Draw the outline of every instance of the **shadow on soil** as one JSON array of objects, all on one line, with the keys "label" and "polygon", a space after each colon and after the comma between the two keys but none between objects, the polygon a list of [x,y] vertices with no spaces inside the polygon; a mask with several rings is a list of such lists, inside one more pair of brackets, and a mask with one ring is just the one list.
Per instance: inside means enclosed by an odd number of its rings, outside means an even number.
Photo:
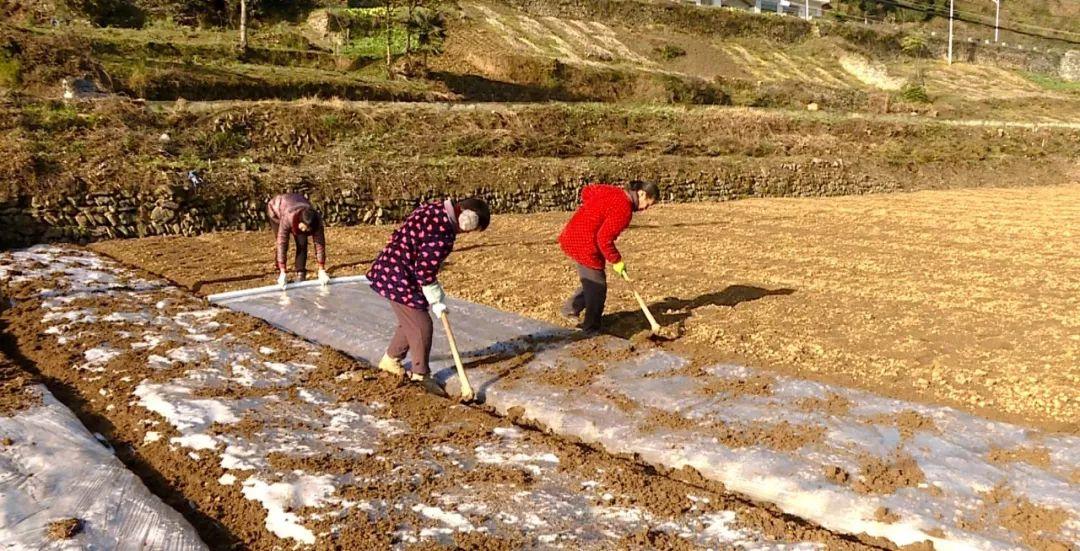
[{"label": "shadow on soil", "polygon": [[[682,299],[675,297],[669,297],[659,302],[647,305],[661,327],[677,324],[689,318],[696,309],[709,306],[722,306],[733,307],[741,303],[754,301],[770,296],[785,296],[794,294],[796,290],[788,288],[769,289],[744,285],[731,285],[721,291],[704,294],[692,299]],[[603,318],[604,332],[624,338],[629,338],[649,328],[648,322],[640,310],[613,313]],[[615,292],[629,292],[629,290],[616,290]]]},{"label": "shadow on soil", "polygon": [[34,362],[24,354],[16,337],[8,331],[9,321],[3,313],[7,304],[5,297],[0,297],[0,350],[22,370],[44,384],[57,399],[72,411],[83,425],[90,431],[103,435],[113,447],[115,456],[142,481],[149,490],[168,505],[183,515],[194,527],[203,541],[213,550],[243,549],[244,542],[217,520],[201,512],[186,499],[182,490],[170,484],[169,480],[140,456],[137,450],[115,439],[115,427],[107,418],[93,413],[85,406],[86,400],[73,385],[46,375],[39,370]]},{"label": "shadow on soil", "polygon": [[[513,376],[517,369],[529,363],[537,353],[548,347],[559,346],[568,346],[573,343],[591,337],[580,331],[569,329],[555,329],[526,335],[495,343],[487,348],[464,352],[462,358],[463,367],[467,370],[490,366],[497,370],[496,376],[484,382],[476,388],[477,403],[482,404],[486,402],[486,391],[492,386],[502,380]],[[435,379],[444,387],[449,378],[455,374],[454,367],[448,367],[434,374]]]},{"label": "shadow on soil", "polygon": [[461,96],[470,101],[504,102],[508,101],[523,102],[565,101],[569,102],[592,101],[603,101],[600,99],[576,94],[557,88],[520,84],[489,79],[478,75],[449,73],[450,72],[433,72],[429,75],[432,80],[441,81],[450,91]]}]

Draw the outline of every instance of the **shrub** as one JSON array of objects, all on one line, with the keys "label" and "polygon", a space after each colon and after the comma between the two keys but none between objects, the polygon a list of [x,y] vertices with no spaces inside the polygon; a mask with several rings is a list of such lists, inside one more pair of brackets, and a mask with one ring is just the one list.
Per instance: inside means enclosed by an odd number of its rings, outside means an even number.
[{"label": "shrub", "polygon": [[901,98],[906,101],[916,103],[930,103],[930,99],[924,86],[920,83],[912,82],[907,82],[900,91]]},{"label": "shrub", "polygon": [[146,65],[144,60],[133,65],[127,80],[127,87],[140,98],[146,98],[148,94],[152,89],[155,80],[153,70]]},{"label": "shrub", "polygon": [[662,59],[669,61],[686,55],[686,50],[676,45],[666,44],[653,50],[656,55]]},{"label": "shrub", "polygon": [[693,79],[683,79],[673,76],[664,78],[664,85],[668,95],[668,103],[687,104],[726,105],[731,104],[731,98],[723,89],[704,81]]},{"label": "shrub", "polygon": [[928,41],[925,35],[921,33],[914,33],[905,36],[900,40],[901,50],[906,54],[910,56],[920,58],[925,56],[928,51]]},{"label": "shrub", "polygon": [[233,128],[227,128],[227,129],[215,132],[209,135],[207,140],[202,144],[201,151],[204,157],[212,159],[222,157],[226,157],[235,155],[246,149],[250,144],[247,136],[241,129]]},{"label": "shrub", "polygon": [[0,87],[11,88],[15,88],[20,84],[21,78],[21,65],[19,59],[4,50],[0,49]]},{"label": "shrub", "polygon": [[81,116],[76,107],[57,101],[26,106],[22,111],[20,123],[24,128],[35,130],[43,130],[49,132],[59,132],[91,125],[97,120],[92,116]]},{"label": "shrub", "polygon": [[146,19],[145,13],[134,4],[126,0],[73,0],[71,4],[73,8],[87,16],[94,25],[105,27],[140,28],[144,26]]}]

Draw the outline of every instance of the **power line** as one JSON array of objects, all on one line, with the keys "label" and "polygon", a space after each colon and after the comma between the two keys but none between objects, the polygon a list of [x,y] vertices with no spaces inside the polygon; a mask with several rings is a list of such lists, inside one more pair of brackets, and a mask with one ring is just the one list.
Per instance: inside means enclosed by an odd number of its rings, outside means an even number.
[{"label": "power line", "polygon": [[[949,18],[948,12],[943,10],[939,11],[936,7],[932,9],[928,9],[922,6],[915,6],[894,0],[872,0],[876,3],[940,17]],[[1071,44],[1080,44],[1080,41],[1062,37],[1041,35],[1013,27],[999,25],[997,28],[1020,35],[1036,38],[1061,41]],[[957,21],[961,21],[979,26],[990,28],[996,28],[993,24],[977,20],[954,15],[953,19]],[[1057,29],[1046,29],[1056,33],[1073,34],[1080,36],[1079,34]]]},{"label": "power line", "polygon": [[[1019,27],[1026,27],[1030,29],[1035,29],[1048,31],[1056,33],[1068,34],[1080,36],[1080,33],[1070,31],[1062,29],[1052,28],[1029,24],[1014,22],[1011,24]],[[953,10],[958,14],[966,14],[975,17],[990,17],[990,15],[971,11],[958,9]],[[947,18],[947,13],[943,10],[940,15]],[[957,18],[958,21],[963,19]],[[990,25],[987,21],[985,24]]]},{"label": "power line", "polygon": [[[900,2],[896,0],[874,0],[875,2],[901,8],[933,15],[948,19],[948,11],[943,7],[930,10],[919,6],[914,6]],[[974,16],[982,16],[982,14],[957,9],[953,11],[961,16],[954,16],[954,20],[967,22],[986,27],[994,27],[991,23],[974,19],[966,19],[961,15],[966,14]],[[1049,31],[1055,33],[1067,34],[1080,36],[1080,34],[1062,29],[1049,28],[1017,23],[1013,23],[1013,25],[1032,28]],[[1059,38],[1033,34],[1011,27],[1007,27],[997,26],[1002,29],[1030,36],[1059,40],[1066,40]]]}]

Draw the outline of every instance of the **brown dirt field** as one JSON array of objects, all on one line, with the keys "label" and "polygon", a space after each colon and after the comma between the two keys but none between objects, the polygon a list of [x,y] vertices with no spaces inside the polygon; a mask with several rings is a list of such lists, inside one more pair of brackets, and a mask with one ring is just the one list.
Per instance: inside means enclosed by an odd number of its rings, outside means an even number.
[{"label": "brown dirt field", "polygon": [[[32,384],[36,382],[35,378],[24,370],[10,358],[0,351],[0,416],[10,416],[25,408],[41,402],[41,396],[32,390]],[[6,309],[8,299],[0,293],[0,314]],[[0,329],[4,324],[0,323]]]},{"label": "brown dirt field", "polygon": [[[638,216],[619,242],[637,286],[662,325],[684,323],[685,336],[661,346],[690,356],[694,362],[725,360],[911,400],[950,405],[982,415],[1075,434],[1080,430],[1080,242],[1075,235],[1080,214],[1080,184],[1053,187],[964,190],[817,199],[757,199],[726,203],[660,206]],[[452,295],[562,325],[557,308],[576,284],[569,264],[554,242],[568,213],[498,216],[487,233],[462,237],[441,278]],[[273,283],[272,238],[269,231],[103,242],[93,248],[204,294]],[[363,274],[393,228],[385,227],[332,228],[327,237],[332,275]],[[611,282],[606,330],[627,338],[648,328],[626,286]]]},{"label": "brown dirt field", "polygon": [[[128,350],[140,322],[90,322],[62,345],[46,331],[42,302],[25,282],[19,292],[3,291],[23,299],[0,315],[4,350],[26,360],[59,399],[74,410],[89,430],[102,434],[115,449],[118,457],[142,478],[149,488],[190,520],[212,549],[281,549],[284,541],[271,535],[265,527],[266,514],[257,502],[244,498],[238,485],[214,484],[224,472],[214,450],[202,450],[192,462],[189,449],[168,444],[177,431],[167,424],[154,422],[132,397],[134,387],[142,380],[169,381],[202,367],[198,362],[182,362],[164,369],[148,368],[147,351],[128,354],[109,361],[106,376],[92,376],[78,368],[84,350],[105,344]],[[357,474],[357,482],[340,487],[341,496],[354,500],[393,500],[395,496],[412,495],[429,501],[462,485],[501,489],[492,503],[529,488],[534,482],[526,471],[497,465],[465,468],[440,455],[446,446],[468,447],[490,439],[496,428],[510,428],[510,422],[477,409],[458,406],[433,396],[325,348],[314,358],[296,339],[253,317],[224,311],[214,319],[221,323],[205,331],[210,339],[227,334],[253,349],[266,346],[274,350],[274,361],[310,361],[315,368],[300,380],[305,388],[339,398],[339,404],[380,402],[391,404],[385,414],[414,428],[373,445],[377,453],[360,459],[318,455],[302,457],[277,452],[268,457],[273,470]],[[705,480],[689,469],[666,473],[540,432],[524,431],[518,444],[551,450],[559,459],[559,471],[596,482],[613,496],[615,505],[632,505],[659,517],[679,518],[693,507],[736,511],[736,524],[781,540],[822,542],[828,549],[853,550],[881,548],[881,542],[841,536],[726,492],[721,484]],[[330,533],[335,526],[343,527],[332,539],[319,541],[315,549],[389,548],[395,541],[395,529],[418,521],[416,509],[392,510],[388,517],[372,520],[353,508],[347,518],[309,520],[318,533]],[[204,302],[177,289],[144,292],[138,299],[123,292],[92,293],[67,302],[68,307],[103,312],[137,312],[140,305],[163,303],[166,316],[204,308]],[[530,540],[528,531],[504,537],[476,533],[455,535],[460,548],[483,549],[519,548]],[[234,397],[276,393],[289,396],[282,403],[297,399],[285,387],[239,388],[206,388],[199,397]],[[218,425],[213,431],[248,435],[266,427],[244,422]],[[648,542],[666,535],[652,532],[626,535],[625,544],[631,548],[650,548]],[[77,525],[68,520],[55,524],[54,537],[63,538]],[[57,281],[34,281],[34,290],[57,288]],[[659,547],[684,546],[686,542],[674,540]],[[164,437],[147,440],[151,428]],[[337,376],[350,373],[343,383]]]},{"label": "brown dirt field", "polygon": [[41,402],[41,396],[31,390],[31,385],[35,379],[26,373],[0,351],[0,416],[10,416],[27,407]]}]

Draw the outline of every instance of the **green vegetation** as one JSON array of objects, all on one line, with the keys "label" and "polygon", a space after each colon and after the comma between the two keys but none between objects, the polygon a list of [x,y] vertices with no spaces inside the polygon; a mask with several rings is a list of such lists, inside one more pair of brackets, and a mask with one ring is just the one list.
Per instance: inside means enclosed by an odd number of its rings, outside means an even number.
[{"label": "green vegetation", "polygon": [[906,82],[900,91],[900,97],[906,101],[916,103],[930,103],[931,101],[924,85],[916,81]]},{"label": "green vegetation", "polygon": [[442,47],[447,37],[447,22],[442,12],[427,10],[416,10],[406,22],[406,31],[409,37],[415,37],[415,49],[423,54],[424,63],[426,67],[429,54],[438,54],[442,52]]},{"label": "green vegetation", "polygon": [[1080,82],[1072,82],[1041,74],[1033,73],[1025,73],[1024,76],[1029,80],[1035,83],[1046,90],[1057,92],[1076,93],[1080,93]]},{"label": "green vegetation", "polygon": [[926,56],[929,51],[929,45],[927,36],[921,32],[914,32],[903,37],[900,42],[901,48],[904,53],[915,58],[921,58]]},{"label": "green vegetation", "polygon": [[[377,31],[371,34],[352,39],[345,47],[341,53],[347,57],[369,59],[380,59],[386,56],[387,41],[385,31]],[[406,35],[402,32],[393,32],[391,36],[390,53],[396,56],[406,53]]]},{"label": "green vegetation", "polygon": [[92,127],[99,118],[93,114],[81,114],[75,106],[61,102],[43,102],[29,105],[22,109],[20,115],[20,123],[22,127],[31,130],[39,130],[49,132],[57,132],[80,128]]},{"label": "green vegetation", "polygon": [[203,145],[200,151],[201,158],[213,159],[233,156],[246,149],[250,145],[247,137],[241,129],[235,128],[230,128],[212,133]]},{"label": "green vegetation", "polygon": [[20,61],[5,50],[0,49],[0,87],[9,88],[15,88],[20,84],[21,78],[21,65]]}]

